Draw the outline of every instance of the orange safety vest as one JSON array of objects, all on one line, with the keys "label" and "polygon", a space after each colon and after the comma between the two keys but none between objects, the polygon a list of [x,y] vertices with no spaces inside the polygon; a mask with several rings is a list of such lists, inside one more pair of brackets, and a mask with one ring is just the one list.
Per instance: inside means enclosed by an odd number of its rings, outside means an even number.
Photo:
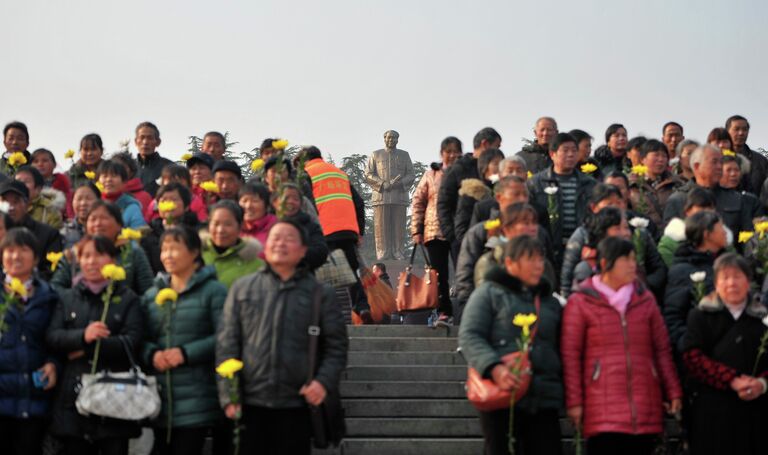
[{"label": "orange safety vest", "polygon": [[319,158],[308,161],[304,169],[311,178],[313,193],[324,237],[341,231],[352,231],[359,234],[359,229],[348,176],[334,165],[325,162]]}]

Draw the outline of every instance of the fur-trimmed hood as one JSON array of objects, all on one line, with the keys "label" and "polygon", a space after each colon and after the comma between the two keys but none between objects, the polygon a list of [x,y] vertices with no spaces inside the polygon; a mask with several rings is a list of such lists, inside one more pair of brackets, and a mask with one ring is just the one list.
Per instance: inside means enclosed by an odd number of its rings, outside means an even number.
[{"label": "fur-trimmed hood", "polygon": [[491,195],[491,190],[483,180],[472,178],[462,180],[458,195],[461,196],[469,196],[479,201]]},{"label": "fur-trimmed hood", "polygon": [[[715,312],[727,309],[715,290],[701,299],[697,306],[698,309],[705,312]],[[748,303],[744,311],[748,315],[761,319],[768,316],[768,308],[760,302],[757,296],[749,295],[747,298]]]},{"label": "fur-trimmed hood", "polygon": [[60,191],[53,188],[44,188],[41,192],[39,196],[41,204],[42,205],[55,210],[59,211],[63,211],[66,203],[66,198],[64,194]]}]

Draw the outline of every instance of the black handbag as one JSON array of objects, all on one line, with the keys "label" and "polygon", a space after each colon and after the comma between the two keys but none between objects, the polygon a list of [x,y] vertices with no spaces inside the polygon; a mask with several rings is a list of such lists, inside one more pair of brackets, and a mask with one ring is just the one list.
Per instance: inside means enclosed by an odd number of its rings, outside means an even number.
[{"label": "black handbag", "polygon": [[[324,449],[331,445],[338,446],[346,432],[345,418],[338,387],[327,389],[325,400],[318,406],[309,405],[313,444],[315,448]],[[313,293],[312,322],[308,328],[309,340],[309,348],[308,352],[309,362],[309,375],[306,384],[310,384],[316,373],[317,360],[321,331],[319,324],[323,290],[323,285],[318,285]]]}]

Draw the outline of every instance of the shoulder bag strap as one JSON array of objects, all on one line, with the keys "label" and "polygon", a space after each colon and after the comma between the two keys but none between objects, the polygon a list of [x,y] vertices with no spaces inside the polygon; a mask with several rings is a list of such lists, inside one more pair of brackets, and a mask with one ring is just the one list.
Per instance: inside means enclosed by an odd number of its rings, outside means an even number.
[{"label": "shoulder bag strap", "polygon": [[320,315],[323,293],[323,287],[321,284],[317,284],[313,292],[312,311],[312,317],[310,325],[308,328],[309,343],[308,354],[308,360],[309,364],[307,384],[311,383],[314,378],[317,360],[317,355],[319,343],[319,339],[321,330],[319,325],[320,321]]}]

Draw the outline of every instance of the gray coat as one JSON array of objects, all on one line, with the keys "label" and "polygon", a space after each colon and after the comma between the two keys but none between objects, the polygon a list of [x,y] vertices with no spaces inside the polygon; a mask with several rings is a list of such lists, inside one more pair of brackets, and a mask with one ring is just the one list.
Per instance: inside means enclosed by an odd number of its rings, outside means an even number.
[{"label": "gray coat", "polygon": [[[227,297],[217,334],[216,351],[216,365],[230,358],[242,359],[244,367],[240,374],[241,399],[244,404],[272,408],[297,408],[305,405],[305,400],[298,392],[308,379],[308,328],[311,322],[313,294],[319,284],[314,277],[304,269],[300,269],[285,283],[267,266],[262,270],[239,279],[232,284]],[[345,324],[331,288],[324,286],[320,322],[320,342],[317,369],[314,379],[320,382],[327,390],[338,389],[341,374],[346,366],[348,342]],[[226,380],[219,379],[219,400],[223,407],[230,403]]]},{"label": "gray coat", "polygon": [[[415,175],[410,157],[406,151],[395,149],[390,152],[384,149],[380,149],[373,152],[369,158],[365,171],[366,180],[372,190],[372,197],[371,204],[374,206],[390,204],[408,206],[410,205],[409,192],[415,180]],[[399,180],[389,188],[383,189],[384,182],[390,182],[399,176]]]}]

